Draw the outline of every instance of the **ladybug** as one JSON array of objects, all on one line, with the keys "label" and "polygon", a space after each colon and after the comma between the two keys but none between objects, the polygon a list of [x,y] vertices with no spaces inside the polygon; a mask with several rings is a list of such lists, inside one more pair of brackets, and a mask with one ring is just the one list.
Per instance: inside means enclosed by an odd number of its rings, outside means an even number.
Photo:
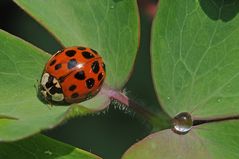
[{"label": "ladybug", "polygon": [[39,88],[39,93],[43,99],[51,103],[60,104],[67,104],[78,103],[90,98],[96,95],[99,91],[102,85],[106,75],[105,69],[105,65],[103,61],[101,56],[94,50],[90,48],[76,46],[78,47],[69,47],[64,49],[57,52],[50,58],[46,64],[40,81]]}]

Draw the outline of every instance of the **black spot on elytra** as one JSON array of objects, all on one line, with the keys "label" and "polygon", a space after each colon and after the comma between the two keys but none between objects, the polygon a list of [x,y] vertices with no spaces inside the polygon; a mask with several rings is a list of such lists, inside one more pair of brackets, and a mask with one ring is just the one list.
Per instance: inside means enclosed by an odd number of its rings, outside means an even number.
[{"label": "black spot on elytra", "polygon": [[61,64],[57,64],[56,66],[55,64],[55,70],[57,70],[61,68],[63,66]]},{"label": "black spot on elytra", "polygon": [[106,68],[104,63],[102,63],[102,68],[103,66],[104,71],[106,71]]},{"label": "black spot on elytra", "polygon": [[85,78],[85,76],[84,71],[80,71],[76,73],[74,77],[79,80],[84,80]]},{"label": "black spot on elytra", "polygon": [[76,98],[80,95],[77,93],[73,93],[71,96],[71,98]]},{"label": "black spot on elytra", "polygon": [[91,66],[93,72],[97,74],[99,71],[99,65],[98,61],[94,61]]},{"label": "black spot on elytra", "polygon": [[103,73],[101,72],[98,76],[98,81],[100,81],[103,77]]},{"label": "black spot on elytra", "polygon": [[70,91],[74,91],[76,89],[76,85],[71,85],[69,88]]},{"label": "black spot on elytra", "polygon": [[78,50],[86,50],[86,48],[84,47],[78,47]]},{"label": "black spot on elytra", "polygon": [[71,59],[68,63],[67,67],[69,68],[67,69],[71,69],[74,68],[77,64],[77,63],[76,59]]},{"label": "black spot on elytra", "polygon": [[88,89],[90,89],[94,86],[95,80],[92,78],[90,78],[86,80],[86,85]]},{"label": "black spot on elytra", "polygon": [[99,53],[93,49],[90,50],[96,55]]},{"label": "black spot on elytra", "polygon": [[73,57],[76,53],[76,51],[74,50],[69,50],[65,52],[66,56],[71,57]]},{"label": "black spot on elytra", "polygon": [[50,66],[54,65],[56,62],[55,58],[54,60],[50,62]]},{"label": "black spot on elytra", "polygon": [[83,57],[87,59],[95,58],[94,57],[94,55],[92,53],[85,51],[83,52],[82,53]]}]

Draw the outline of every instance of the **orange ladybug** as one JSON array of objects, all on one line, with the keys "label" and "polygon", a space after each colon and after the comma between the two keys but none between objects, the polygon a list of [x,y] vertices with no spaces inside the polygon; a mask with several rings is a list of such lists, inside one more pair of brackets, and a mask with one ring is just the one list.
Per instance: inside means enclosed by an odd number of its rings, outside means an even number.
[{"label": "orange ladybug", "polygon": [[52,56],[46,64],[40,81],[39,90],[41,96],[47,101],[51,103],[62,104],[68,103],[69,104],[74,103],[78,103],[90,98],[96,95],[100,90],[106,75],[105,69],[105,65],[103,61],[101,56],[94,50],[90,48],[76,46],[78,47],[70,47],[59,51]]}]

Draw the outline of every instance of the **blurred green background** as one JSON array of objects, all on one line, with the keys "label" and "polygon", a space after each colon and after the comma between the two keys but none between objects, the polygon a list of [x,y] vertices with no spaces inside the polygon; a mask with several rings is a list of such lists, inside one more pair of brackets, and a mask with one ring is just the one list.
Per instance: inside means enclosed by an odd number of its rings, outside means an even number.
[{"label": "blurred green background", "polygon": [[[117,104],[111,104],[108,109],[99,114],[95,114],[83,117],[74,118],[55,128],[44,132],[43,133],[53,138],[80,148],[94,153],[106,159],[119,159],[125,151],[133,144],[146,136],[150,133],[151,129],[150,125],[143,119],[137,116],[137,118],[134,113],[127,113],[119,108]],[[151,110],[161,112],[154,92],[151,76],[150,65],[150,54],[149,50],[150,40],[150,33],[152,17],[158,0],[138,0],[141,24],[141,34],[140,45],[133,73],[125,88],[127,95]],[[50,53],[54,53],[61,48],[60,44],[41,26],[22,10],[11,1],[9,0],[0,0],[0,28],[25,40]]]}]

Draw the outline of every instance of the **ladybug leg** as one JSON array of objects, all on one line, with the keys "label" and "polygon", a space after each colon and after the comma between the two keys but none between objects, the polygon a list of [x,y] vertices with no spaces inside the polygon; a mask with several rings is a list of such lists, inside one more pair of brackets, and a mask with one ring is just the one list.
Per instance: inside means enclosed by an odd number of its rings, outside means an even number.
[{"label": "ladybug leg", "polygon": [[46,105],[50,111],[52,109],[53,105],[48,99],[47,96],[44,96],[44,101],[46,101]]},{"label": "ladybug leg", "polygon": [[53,106],[52,103],[48,103],[47,106],[49,110],[51,110]]},{"label": "ladybug leg", "polygon": [[47,107],[51,110],[53,106],[52,102],[47,98],[47,95],[44,95],[44,99],[46,102]]}]

